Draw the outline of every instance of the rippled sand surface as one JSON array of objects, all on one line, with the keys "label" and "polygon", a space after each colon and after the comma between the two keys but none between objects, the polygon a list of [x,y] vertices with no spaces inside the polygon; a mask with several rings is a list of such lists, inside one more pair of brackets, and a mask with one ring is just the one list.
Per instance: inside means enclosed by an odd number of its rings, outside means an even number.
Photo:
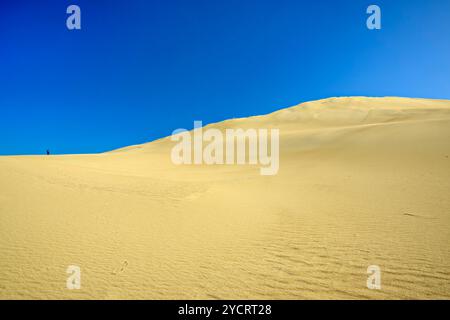
[{"label": "rippled sand surface", "polygon": [[[5,299],[201,299],[383,299],[450,299],[450,101],[394,98],[335,98],[306,103],[263,116],[231,120],[209,126],[219,128],[280,128],[280,171],[276,176],[260,176],[258,166],[176,166],[171,163],[170,151],[174,143],[166,139],[98,155],[0,157],[0,298]],[[66,289],[66,269],[70,264],[81,267],[81,290]],[[381,290],[369,290],[366,286],[368,265],[378,265],[381,269]]]}]

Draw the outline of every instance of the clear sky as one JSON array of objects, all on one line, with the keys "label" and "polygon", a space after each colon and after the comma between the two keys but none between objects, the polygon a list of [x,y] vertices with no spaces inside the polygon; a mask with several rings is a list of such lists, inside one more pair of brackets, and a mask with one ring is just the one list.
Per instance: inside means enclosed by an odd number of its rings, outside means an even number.
[{"label": "clear sky", "polygon": [[[202,120],[204,124],[226,119],[267,113],[305,101],[335,96],[400,96],[450,99],[450,0],[335,0],[331,1],[319,0],[94,0],[0,0],[0,154],[43,154],[48,147],[53,153],[82,153],[101,152],[128,145],[147,142],[169,134],[176,128],[192,128],[194,120]],[[372,32],[366,28],[366,8],[371,4],[380,5],[382,12],[382,30]],[[81,7],[82,30],[69,31],[66,27],[66,9],[71,3]]]}]

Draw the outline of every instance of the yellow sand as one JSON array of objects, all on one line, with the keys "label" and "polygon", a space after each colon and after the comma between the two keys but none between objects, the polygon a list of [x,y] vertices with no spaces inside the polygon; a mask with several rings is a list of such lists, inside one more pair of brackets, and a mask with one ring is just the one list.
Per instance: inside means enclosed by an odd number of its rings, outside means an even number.
[{"label": "yellow sand", "polygon": [[[169,138],[104,154],[84,155],[0,157],[0,299],[92,299],[128,298],[147,299],[324,299],[347,299],[450,298],[450,101],[394,98],[358,98],[328,99],[306,103],[263,116],[230,120],[209,127],[223,128],[280,128],[280,170],[277,176],[260,176],[258,166],[174,166],[169,152],[174,144]],[[382,290],[369,290],[366,286],[368,265],[379,265],[382,272]],[[66,285],[68,265],[78,265],[81,269],[81,290],[67,290]]]}]

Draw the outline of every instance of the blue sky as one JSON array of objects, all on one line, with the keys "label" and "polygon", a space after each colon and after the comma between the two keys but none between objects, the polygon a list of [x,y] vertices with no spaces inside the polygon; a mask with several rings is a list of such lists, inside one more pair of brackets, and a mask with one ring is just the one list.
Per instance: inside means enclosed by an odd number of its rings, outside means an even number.
[{"label": "blue sky", "polygon": [[[176,128],[192,128],[194,120],[202,120],[204,124],[226,119],[267,113],[305,101],[335,96],[365,95],[370,96],[400,96],[450,99],[450,0],[373,0],[369,1],[351,0],[336,1],[314,0],[126,0],[57,0],[51,1],[1,0],[0,8],[0,154],[43,154],[48,147],[53,153],[82,153],[101,152],[128,145],[147,142],[170,134]],[[372,32],[366,28],[366,8],[371,4],[380,5],[382,12],[382,30]],[[66,8],[71,4],[79,5],[82,12],[82,30],[70,31],[66,28]]]}]

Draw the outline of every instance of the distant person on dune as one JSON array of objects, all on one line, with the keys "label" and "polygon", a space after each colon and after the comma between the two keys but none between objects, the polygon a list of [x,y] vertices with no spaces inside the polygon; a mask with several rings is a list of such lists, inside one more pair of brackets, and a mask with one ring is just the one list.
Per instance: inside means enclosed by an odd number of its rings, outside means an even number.
[{"label": "distant person on dune", "polygon": [[50,155],[50,150],[47,149],[46,151],[47,155]]}]

